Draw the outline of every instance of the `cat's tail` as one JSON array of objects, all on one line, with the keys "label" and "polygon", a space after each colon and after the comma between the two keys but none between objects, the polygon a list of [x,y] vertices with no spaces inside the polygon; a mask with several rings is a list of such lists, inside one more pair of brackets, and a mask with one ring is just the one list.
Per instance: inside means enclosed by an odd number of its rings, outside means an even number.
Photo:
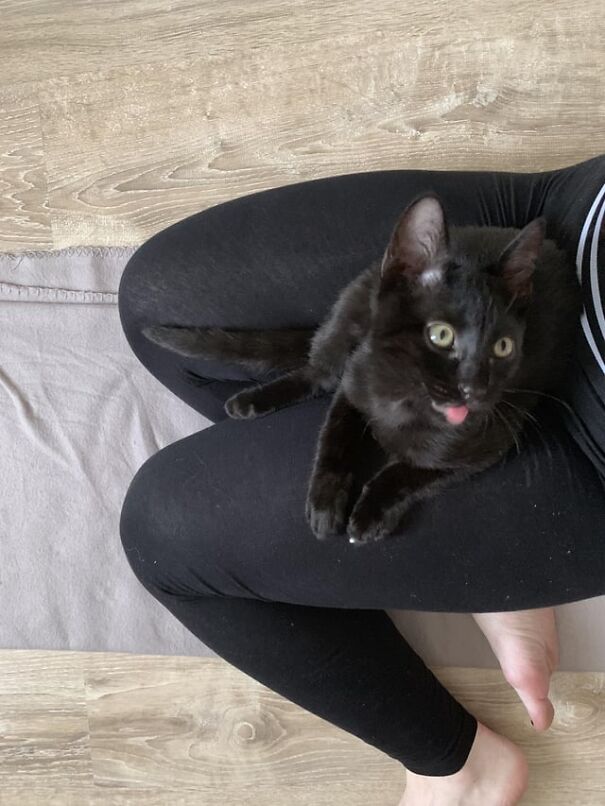
[{"label": "cat's tail", "polygon": [[216,328],[165,326],[151,326],[143,328],[142,334],[151,341],[167,349],[185,356],[235,363],[257,372],[263,372],[275,369],[291,369],[300,367],[307,363],[309,347],[314,331],[310,329],[248,330],[228,330]]}]

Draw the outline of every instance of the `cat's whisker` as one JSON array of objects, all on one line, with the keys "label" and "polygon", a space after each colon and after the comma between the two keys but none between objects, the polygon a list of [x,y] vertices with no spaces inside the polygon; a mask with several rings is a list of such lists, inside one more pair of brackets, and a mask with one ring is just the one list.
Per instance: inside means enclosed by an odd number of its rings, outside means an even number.
[{"label": "cat's whisker", "polygon": [[533,427],[543,441],[543,430],[537,418],[527,410],[521,407],[515,405],[505,400],[500,400],[501,403],[517,411],[523,420],[527,421],[527,423]]},{"label": "cat's whisker", "polygon": [[499,402],[508,406],[516,411],[520,414],[523,419],[527,419],[537,424],[537,420],[533,414],[526,409],[511,403],[508,401],[503,399]]},{"label": "cat's whisker", "polygon": [[498,416],[510,433],[517,450],[517,454],[520,455],[520,445],[516,434],[513,428],[510,423],[502,412],[496,407],[492,411]]},{"label": "cat's whisker", "polygon": [[513,408],[517,409],[524,418],[528,420],[529,424],[535,429],[536,433],[545,449],[552,467],[553,460],[552,453],[549,443],[544,434],[544,431],[537,418],[528,411],[509,402],[504,400],[500,401]]},{"label": "cat's whisker", "polygon": [[529,410],[511,403],[511,402],[506,400],[502,400],[501,402],[512,408],[516,410],[524,417],[536,423],[539,421],[537,419]]},{"label": "cat's whisker", "polygon": [[549,458],[551,468],[553,463],[553,458],[551,448],[549,442],[544,433],[544,430],[536,418],[534,418],[535,422],[533,424],[539,437],[541,442],[544,447]]},{"label": "cat's whisker", "polygon": [[[555,395],[535,390],[519,388],[508,388],[506,392],[518,393],[535,394],[539,396],[545,397],[559,403],[561,405],[573,416],[575,416],[574,411],[568,403]],[[548,441],[544,436],[543,429],[540,428],[540,437],[548,456],[551,467],[553,463],[553,459],[551,447]],[[535,424],[539,423],[534,416]]]},{"label": "cat's whisker", "polygon": [[559,403],[568,411],[572,414],[574,414],[574,412],[570,405],[565,401],[558,397],[554,395],[547,393],[531,389],[515,388],[506,388],[504,392],[533,394],[551,399]]},{"label": "cat's whisker", "polygon": [[377,421],[378,419],[377,417],[369,416],[366,415],[365,420],[366,418],[366,423],[362,432],[361,437],[363,437],[367,430],[369,426],[370,428],[371,423]]},{"label": "cat's whisker", "polygon": [[493,419],[492,414],[492,412],[488,410],[486,413],[484,426],[482,431],[481,438],[482,442],[485,437],[487,430],[488,426],[490,425],[490,421]]}]

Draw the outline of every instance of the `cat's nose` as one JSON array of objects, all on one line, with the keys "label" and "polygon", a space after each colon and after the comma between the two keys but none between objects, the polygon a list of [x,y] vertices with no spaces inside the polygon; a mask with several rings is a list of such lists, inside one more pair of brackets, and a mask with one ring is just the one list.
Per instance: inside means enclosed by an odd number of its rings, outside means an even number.
[{"label": "cat's nose", "polygon": [[464,400],[467,401],[471,399],[480,400],[486,397],[487,391],[486,387],[478,383],[461,383],[458,388],[461,395]]}]

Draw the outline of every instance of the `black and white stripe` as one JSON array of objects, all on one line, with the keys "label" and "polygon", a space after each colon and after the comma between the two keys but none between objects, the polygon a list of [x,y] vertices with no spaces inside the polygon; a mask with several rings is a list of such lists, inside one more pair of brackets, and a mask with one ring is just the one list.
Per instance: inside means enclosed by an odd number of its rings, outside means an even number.
[{"label": "black and white stripe", "polygon": [[[605,375],[605,317],[601,290],[599,286],[598,265],[598,257],[599,237],[605,215],[605,183],[595,199],[589,211],[581,232],[578,245],[576,264],[579,279],[584,289],[589,291],[585,296],[585,306],[581,319],[583,331],[594,357]],[[596,220],[589,246],[587,244],[589,232],[596,214]]]}]

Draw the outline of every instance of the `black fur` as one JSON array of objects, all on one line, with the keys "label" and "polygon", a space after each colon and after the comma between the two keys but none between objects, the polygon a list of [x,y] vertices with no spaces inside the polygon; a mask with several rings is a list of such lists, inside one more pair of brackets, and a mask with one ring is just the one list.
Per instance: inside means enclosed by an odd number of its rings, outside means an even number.
[{"label": "black fur", "polygon": [[[290,370],[275,380],[246,389],[227,400],[225,409],[232,418],[254,418],[311,396],[334,392],[327,417],[321,429],[306,502],[306,517],[318,539],[346,530],[352,543],[379,540],[395,528],[411,504],[501,459],[515,443],[542,394],[558,389],[568,364],[580,311],[580,296],[573,266],[552,241],[544,240],[545,222],[539,218],[520,230],[486,227],[448,228],[441,202],[431,194],[413,201],[398,220],[381,262],[367,268],[341,292],[328,317],[316,331],[229,331],[199,328],[153,327],[143,330],[147,338],[180,354],[239,363],[255,371]],[[354,454],[367,427],[388,457],[385,466],[364,486],[358,500],[352,501]],[[427,326],[432,323],[447,323],[455,332],[454,344],[447,349],[430,339]],[[495,357],[494,344],[508,350],[511,338],[515,346],[511,356]],[[436,328],[439,344],[449,331]],[[458,425],[448,418],[466,416]]]}]

